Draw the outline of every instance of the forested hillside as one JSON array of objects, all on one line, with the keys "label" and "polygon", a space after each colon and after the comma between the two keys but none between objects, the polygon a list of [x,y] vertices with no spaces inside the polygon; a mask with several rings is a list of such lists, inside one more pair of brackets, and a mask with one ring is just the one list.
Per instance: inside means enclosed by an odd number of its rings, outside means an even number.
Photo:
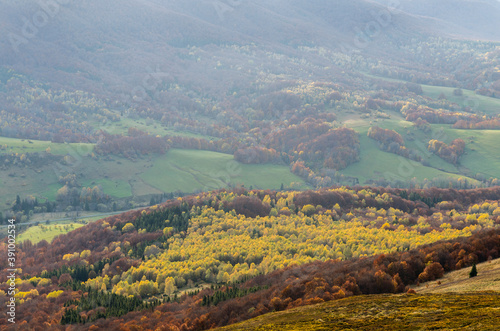
[{"label": "forested hillside", "polygon": [[[317,191],[295,192],[254,191],[217,191],[178,199],[143,210],[110,217],[58,237],[50,244],[44,241],[34,245],[27,241],[19,245],[18,254],[22,278],[17,281],[20,325],[49,325],[57,329],[69,323],[84,329],[95,323],[100,327],[120,324],[147,328],[166,323],[193,330],[231,323],[272,311],[362,294],[404,292],[409,285],[439,278],[446,271],[455,270],[499,256],[500,237],[497,227],[500,222],[499,188],[462,191],[450,190],[408,190],[361,188],[357,189],[339,188]],[[8,245],[2,244],[2,255],[6,254]]]}]

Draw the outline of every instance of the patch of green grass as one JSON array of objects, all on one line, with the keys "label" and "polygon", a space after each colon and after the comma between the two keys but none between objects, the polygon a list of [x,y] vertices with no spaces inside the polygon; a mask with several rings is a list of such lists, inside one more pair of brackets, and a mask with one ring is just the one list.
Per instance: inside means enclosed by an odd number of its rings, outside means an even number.
[{"label": "patch of green grass", "polygon": [[242,184],[248,187],[267,189],[279,189],[282,183],[285,187],[289,187],[294,183],[298,188],[307,187],[302,179],[292,174],[287,166],[283,166],[267,164],[263,165],[247,165],[236,162],[231,155],[207,151],[189,150],[181,150],[175,149],[169,151],[165,156],[161,156],[155,159],[153,167],[145,171],[140,177],[147,183],[165,192],[172,192],[178,190],[184,192],[192,192],[198,190],[211,190]]},{"label": "patch of green grass", "polygon": [[[84,226],[88,223],[97,221],[107,217],[110,215],[100,216],[91,216],[87,217],[83,215],[77,219],[76,223],[74,219],[51,222],[47,224],[45,220],[57,218],[63,218],[64,216],[53,213],[49,213],[45,214],[35,214],[31,222],[38,225],[31,226],[17,236],[17,241],[22,242],[28,240],[35,244],[42,240],[46,240],[50,243],[56,236],[70,232]],[[95,214],[95,212],[87,212],[90,214]]]},{"label": "patch of green grass", "polygon": [[[424,157],[431,167],[446,173],[456,174],[460,176],[471,177],[481,174],[486,178],[500,178],[500,151],[497,146],[500,139],[500,130],[463,130],[455,129],[450,125],[435,124],[431,126],[433,132],[425,133],[413,127],[412,122],[393,120],[383,120],[375,124],[381,127],[394,130],[401,134],[405,140],[406,147],[417,151]],[[456,138],[464,139],[466,146],[466,153],[460,158],[459,164],[454,165],[427,151],[428,142],[432,139],[442,140],[449,145]],[[358,126],[356,129],[362,135],[366,135],[369,126],[362,126],[361,122],[357,122]],[[407,132],[411,132],[414,140],[408,139]]]},{"label": "patch of green grass", "polygon": [[[439,178],[445,181],[450,178],[458,179],[465,176],[447,172],[454,169],[443,165],[444,170],[440,170],[432,167],[424,166],[421,163],[409,160],[398,155],[380,150],[377,143],[366,136],[369,126],[358,125],[355,129],[360,135],[360,161],[341,171],[342,174],[349,176],[358,178],[361,184],[366,184],[368,180],[372,179],[383,178],[390,180],[398,179],[405,182],[410,180],[415,177],[419,183],[426,179],[432,179]],[[399,125],[402,124],[404,129],[405,123],[400,121],[384,121],[376,124],[382,127],[390,129],[399,129],[396,131],[401,131]],[[479,183],[471,178],[466,178],[472,183]],[[443,163],[444,161],[433,159],[438,163]]]},{"label": "patch of green grass", "polygon": [[498,143],[500,140],[500,131],[496,130],[457,130],[449,126],[433,125],[433,129],[439,132],[445,142],[449,143],[454,139],[459,138],[464,140],[466,144],[466,153],[460,158],[460,165],[471,175],[482,174],[487,178],[500,178],[500,151],[498,148]]},{"label": "patch of green grass", "polygon": [[0,153],[24,153],[41,152],[50,148],[50,153],[56,155],[72,155],[76,153],[83,155],[93,152],[94,144],[76,143],[67,144],[65,143],[55,143],[48,141],[44,141],[12,138],[0,137],[0,146],[4,146],[4,148],[0,149]]},{"label": "patch of green grass", "polygon": [[436,100],[442,94],[444,94],[447,100],[464,107],[470,107],[475,112],[479,112],[491,115],[500,115],[500,99],[479,95],[470,90],[463,90],[463,96],[455,96],[454,93],[455,88],[426,85],[422,85],[423,94]]},{"label": "patch of green grass", "polygon": [[[248,188],[279,189],[282,183],[286,187],[293,186],[296,190],[308,187],[302,179],[292,174],[287,166],[274,165],[270,164],[262,165],[244,165],[234,161],[232,155],[204,151],[182,150],[171,150],[165,155],[147,155],[135,160],[111,155],[94,159],[87,157],[85,153],[77,161],[60,169],[54,165],[18,167],[12,166],[2,171],[0,178],[0,210],[4,211],[10,208],[17,194],[24,198],[31,194],[41,200],[55,201],[57,192],[62,186],[58,181],[59,176],[63,176],[69,173],[76,174],[78,183],[85,187],[101,186],[104,193],[116,198],[124,198],[133,197],[138,199],[151,194],[178,191],[189,193],[198,190],[212,190],[241,184]],[[46,146],[54,146],[54,144],[40,142],[39,150],[44,150]]]},{"label": "patch of green grass", "polygon": [[85,225],[78,223],[70,223],[68,224],[48,224],[50,225],[41,224],[37,226],[33,226],[29,227],[26,231],[17,236],[17,241],[22,242],[28,240],[35,244],[43,240],[45,240],[50,243],[56,236],[67,233]]},{"label": "patch of green grass", "polygon": [[431,139],[446,140],[445,142],[449,144],[452,140],[440,131],[441,126],[436,126],[432,132],[426,133],[414,127],[413,123],[405,120],[383,120],[376,124],[385,129],[391,129],[401,134],[405,141],[405,146],[409,149],[411,149],[417,152],[429,163],[429,167],[448,173],[462,175],[459,166],[450,163],[427,150],[428,144]]},{"label": "patch of green grass", "polygon": [[20,195],[21,198],[25,198],[29,195],[33,195],[38,198],[41,202],[47,199],[51,200],[55,200],[56,191],[62,186],[57,181],[57,177],[52,167],[46,166],[40,169],[36,168],[14,167],[10,167],[5,170],[1,170],[0,181],[0,211],[9,209],[16,198],[16,195]]},{"label": "patch of green grass", "polygon": [[321,330],[440,330],[498,330],[498,322],[500,318],[500,294],[496,293],[470,294],[465,295],[455,294],[401,295],[372,295],[351,297],[341,300],[296,308],[287,311],[271,313],[237,324],[217,329],[222,331],[247,330],[273,331],[282,330],[292,331]]},{"label": "patch of green grass", "polygon": [[49,201],[54,201],[56,200],[57,192],[62,186],[59,182],[57,182],[46,185],[42,191],[38,191],[36,195]]},{"label": "patch of green grass", "polygon": [[[438,99],[441,94],[445,95],[446,99],[463,107],[470,107],[475,112],[484,113],[490,115],[500,115],[500,99],[479,95],[471,90],[462,89],[463,96],[455,96],[453,92],[457,88],[421,84],[423,95],[427,96],[434,99]],[[406,81],[378,76],[363,73],[365,76],[392,82],[406,83]]]}]

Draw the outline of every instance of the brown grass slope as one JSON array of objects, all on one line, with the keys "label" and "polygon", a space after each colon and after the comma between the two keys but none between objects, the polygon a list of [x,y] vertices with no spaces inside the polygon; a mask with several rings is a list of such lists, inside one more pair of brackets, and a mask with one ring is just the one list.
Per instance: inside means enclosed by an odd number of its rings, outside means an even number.
[{"label": "brown grass slope", "polygon": [[353,297],[331,302],[297,308],[283,312],[270,313],[248,321],[215,330],[233,331],[240,330],[298,330],[423,330],[498,330],[500,317],[500,296],[496,294],[469,294],[465,295],[455,294],[428,294],[424,295],[373,295]]},{"label": "brown grass slope", "polygon": [[465,268],[447,273],[441,279],[425,283],[413,288],[417,293],[424,294],[430,293],[434,294],[441,293],[451,293],[449,292],[460,293],[486,291],[493,291],[500,292],[500,259],[489,261],[478,264],[477,265],[478,276],[469,279],[469,274],[472,268]]}]

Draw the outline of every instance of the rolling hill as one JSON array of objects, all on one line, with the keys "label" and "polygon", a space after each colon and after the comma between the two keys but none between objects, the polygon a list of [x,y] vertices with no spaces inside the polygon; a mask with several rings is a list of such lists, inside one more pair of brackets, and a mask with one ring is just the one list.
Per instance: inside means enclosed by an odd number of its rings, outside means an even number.
[{"label": "rolling hill", "polygon": [[478,276],[469,279],[470,268],[450,272],[445,274],[442,279],[425,283],[413,288],[418,294],[433,294],[456,293],[489,292],[500,292],[500,278],[499,276],[500,262],[498,259],[480,263],[477,266]]},{"label": "rolling hill", "polygon": [[[395,9],[367,0],[343,1],[272,1],[236,2],[232,5],[222,1],[168,1],[126,1],[86,1],[48,7],[49,14],[44,14],[44,8],[34,3],[8,1],[4,2],[1,15],[3,33],[0,40],[2,64],[32,75],[43,81],[62,84],[70,83],[73,87],[84,86],[94,91],[101,89],[116,91],[135,87],[134,79],[145,71],[145,66],[167,68],[170,75],[181,79],[194,68],[183,66],[178,52],[189,47],[213,45],[210,52],[224,51],[223,45],[240,45],[257,44],[261,49],[275,50],[296,56],[304,55],[294,49],[298,46],[316,46],[336,50],[341,46],[368,54],[387,57],[390,50],[399,53],[400,46],[413,39],[436,37],[448,37],[464,31],[456,29],[458,24],[479,39],[499,41],[498,28],[500,9],[493,1],[464,1],[460,4],[439,1],[438,5],[423,4],[419,1],[404,1]],[[445,8],[458,8],[468,16],[459,17]],[[439,13],[447,13],[448,20],[438,17]],[[425,8],[430,12],[420,12],[418,8]]]},{"label": "rolling hill", "polygon": [[452,329],[469,329],[480,328],[486,330],[496,330],[499,316],[498,305],[499,294],[469,294],[465,295],[455,294],[427,295],[376,295],[355,297],[332,302],[297,308],[283,312],[272,313],[244,322],[226,327],[214,329],[219,331],[240,330],[344,330],[348,329],[363,330],[383,329],[408,330],[423,328]]},{"label": "rolling hill", "polygon": [[[442,31],[457,38],[496,40],[500,37],[500,25],[497,14],[500,9],[500,2],[496,0],[473,1],[467,0],[461,0],[457,1],[445,0],[436,1],[428,0],[402,0],[398,2],[398,9],[406,13],[435,20],[437,22],[441,23]],[[374,0],[384,5],[388,5],[392,2],[385,0]]]},{"label": "rolling hill", "polygon": [[[135,328],[147,330],[165,326],[190,330],[203,330],[249,320],[248,326],[282,324],[284,316],[292,327],[318,327],[317,322],[326,327],[385,325],[390,322],[435,323],[436,328],[452,318],[455,327],[477,322],[477,315],[471,314],[481,309],[487,327],[498,318],[498,295],[493,293],[482,296],[469,294],[400,296],[412,286],[441,278],[444,286],[449,282],[443,272],[470,270],[471,264],[499,259],[500,229],[499,188],[456,191],[452,189],[404,190],[364,187],[355,189],[342,188],[300,192],[279,192],[267,190],[220,190],[170,200],[163,204],[108,217],[56,237],[50,244],[44,239],[35,244],[27,240],[17,245],[16,264],[23,276],[16,281],[15,302],[21,308],[15,313],[18,323],[29,327],[44,325],[54,330],[98,328]],[[0,303],[5,304],[9,298],[8,284],[1,284]],[[0,276],[7,277],[8,260],[4,259]],[[1,242],[0,255],[8,254],[8,244]],[[16,329],[0,319],[0,328],[7,330]],[[62,228],[47,229],[47,238]],[[487,268],[480,264],[478,281]],[[356,314],[338,315],[347,309]],[[288,309],[286,313],[264,315]],[[469,301],[472,307],[464,307],[464,301]],[[330,301],[318,307],[310,305]],[[357,312],[368,311],[373,313],[361,315]]]},{"label": "rolling hill", "polygon": [[500,317],[498,303],[500,287],[498,271],[500,259],[481,263],[477,265],[479,274],[476,278],[469,278],[470,267],[446,273],[443,278],[416,286],[412,286],[418,295],[413,294],[395,295],[376,295],[353,297],[332,302],[296,308],[283,312],[270,313],[244,322],[216,329],[221,330],[344,330],[350,328],[358,330],[371,330],[375,328],[386,328],[402,330],[408,329],[411,324],[411,329],[428,327],[441,328],[464,329],[479,327],[488,330],[495,330],[497,324],[496,320]]}]

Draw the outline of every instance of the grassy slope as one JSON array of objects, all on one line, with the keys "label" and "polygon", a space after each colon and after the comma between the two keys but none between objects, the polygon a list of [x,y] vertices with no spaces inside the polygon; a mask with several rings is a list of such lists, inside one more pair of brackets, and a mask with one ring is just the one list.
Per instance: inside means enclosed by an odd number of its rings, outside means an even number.
[{"label": "grassy slope", "polygon": [[218,139],[209,136],[205,136],[198,134],[188,132],[180,131],[175,131],[168,128],[164,126],[161,122],[152,120],[136,119],[122,117],[119,122],[111,122],[103,126],[98,123],[94,123],[95,127],[102,129],[111,134],[127,134],[129,128],[135,128],[142,131],[146,132],[152,135],[158,135],[163,136],[167,135],[209,139]]},{"label": "grassy slope", "polygon": [[[454,139],[459,138],[463,139],[466,143],[466,153],[461,159],[461,170],[470,176],[480,173],[488,178],[493,177],[500,178],[500,153],[498,147],[498,141],[500,141],[500,130],[460,130],[454,129],[449,125],[432,125],[433,131],[428,135],[420,134],[420,141],[424,142],[433,139],[437,139],[449,143]],[[447,98],[447,99],[458,104],[458,105],[471,107],[473,111],[490,115],[500,115],[500,99],[478,95],[473,91],[467,90],[463,90],[463,96],[453,96],[454,88],[426,85],[422,85],[424,95],[436,100],[442,92]],[[446,163],[435,156],[433,156],[428,160],[433,167],[447,171],[455,172],[459,169]],[[390,81],[395,81],[404,82],[404,81],[385,78],[371,75],[367,76]],[[415,143],[407,142],[407,147],[420,149]],[[402,131],[396,129],[400,134]]]},{"label": "grassy slope", "polygon": [[500,99],[479,95],[473,91],[469,90],[463,90],[463,96],[456,96],[452,94],[455,88],[436,86],[426,85],[422,85],[423,94],[436,100],[442,92],[446,97],[446,99],[461,106],[466,106],[471,108],[476,111],[490,115],[498,115],[500,112]]},{"label": "grassy slope", "polygon": [[66,223],[64,224],[55,224],[45,225],[33,226],[29,228],[17,237],[17,242],[22,242],[26,240],[30,240],[34,244],[35,244],[43,240],[45,240],[50,243],[55,237],[59,235],[68,233],[68,232],[79,228],[84,226],[83,224],[75,223]]},{"label": "grassy slope", "polygon": [[498,143],[500,140],[500,130],[457,130],[449,127],[445,127],[444,130],[445,135],[451,137],[448,139],[462,138],[467,144],[466,154],[461,159],[461,165],[469,170],[472,174],[481,173],[488,177],[493,177],[500,178],[500,151],[498,147]]},{"label": "grassy slope", "polygon": [[264,189],[279,189],[282,183],[286,187],[290,187],[295,181],[299,188],[304,188],[305,184],[300,178],[290,173],[288,167],[268,164],[262,165],[247,165],[236,162],[231,155],[207,151],[185,150],[174,150],[169,151],[166,156],[160,156],[155,159],[153,167],[145,171],[140,177],[146,182],[160,190],[167,192],[179,190],[185,192],[192,192],[196,190],[211,190],[225,187],[229,184],[235,185],[242,184],[249,187]]},{"label": "grassy slope", "polygon": [[126,180],[122,179],[113,179],[115,180],[107,179],[96,179],[94,180],[88,180],[82,181],[82,185],[86,187],[93,187],[97,185],[100,185],[103,191],[107,194],[114,197],[119,198],[123,198],[131,196],[132,192],[130,184]]},{"label": "grassy slope", "polygon": [[[394,130],[400,133],[405,138],[405,142],[407,147],[418,151],[425,156],[431,167],[450,173],[464,173],[468,176],[473,176],[479,173],[483,174],[488,178],[493,177],[500,178],[500,151],[497,146],[500,139],[500,130],[461,130],[455,129],[450,125],[442,125],[438,124],[432,125],[432,133],[425,133],[416,129],[411,129],[412,123],[400,120],[386,120],[376,124],[381,127]],[[428,153],[427,149],[428,141],[432,139],[437,139],[449,144],[456,138],[463,139],[466,143],[466,152],[460,159],[460,165],[456,166],[445,161],[435,155]],[[415,140],[410,142],[405,136],[406,132],[411,130],[414,134]],[[364,130],[360,134],[366,134]]]},{"label": "grassy slope", "polygon": [[[463,94],[462,96],[456,96],[452,93],[456,88],[449,87],[437,86],[421,84],[423,95],[437,100],[441,93],[450,101],[462,106],[467,106],[477,112],[492,115],[500,115],[500,99],[479,95],[473,91],[464,89],[462,90]],[[378,76],[362,73],[366,76],[387,81],[404,83],[407,81]]]},{"label": "grassy slope", "polygon": [[77,150],[79,154],[86,153],[91,153],[93,149],[93,144],[77,143],[66,144],[64,143],[53,143],[49,141],[43,141],[24,139],[8,138],[4,137],[0,137],[0,146],[7,145],[6,149],[0,150],[0,153],[19,153],[40,152],[44,151],[50,146],[51,153],[57,155],[64,155],[68,154],[72,155]]},{"label": "grassy slope", "polygon": [[[90,222],[94,222],[108,216],[90,216],[88,217],[84,215],[78,218],[78,222],[71,220],[65,220],[49,223],[51,224],[45,224],[45,220],[49,219],[53,219],[56,217],[61,218],[65,217],[64,213],[47,213],[43,214],[35,214],[32,220],[34,222],[39,222],[40,225],[30,227],[17,236],[17,242],[22,242],[29,239],[34,245],[42,240],[45,240],[50,243],[56,236],[70,232],[84,226]],[[88,212],[88,215],[92,215],[96,212]],[[6,229],[0,229],[1,231]]]},{"label": "grassy slope", "polygon": [[450,294],[445,295],[435,294],[427,295],[378,295],[358,296],[316,305],[301,307],[286,311],[267,314],[245,322],[219,329],[218,330],[329,330],[471,330],[497,330],[500,317],[500,294],[470,294],[466,295]]},{"label": "grassy slope", "polygon": [[466,268],[448,273],[441,279],[423,284],[418,287],[414,287],[414,290],[418,293],[426,294],[427,293],[441,293],[454,292],[458,293],[484,291],[500,291],[500,259],[482,263],[477,265],[478,276],[469,279],[469,273],[472,268]]},{"label": "grassy slope", "polygon": [[43,200],[46,199],[55,200],[57,190],[61,187],[57,182],[57,176],[52,167],[43,167],[39,169],[11,167],[7,170],[0,170],[0,211],[4,209],[15,201],[17,193],[23,197],[32,194]]},{"label": "grassy slope", "polygon": [[[434,155],[428,154],[426,149],[428,141],[435,135],[434,133],[427,136],[417,133],[417,138],[414,142],[407,141],[407,147],[417,150],[427,158],[431,166],[427,167],[397,155],[380,150],[376,142],[366,136],[370,125],[377,125],[383,128],[395,130],[405,136],[406,131],[412,126],[412,123],[405,121],[395,114],[394,119],[386,120],[379,120],[375,123],[371,123],[367,120],[351,120],[347,122],[347,125],[357,131],[360,135],[360,143],[361,149],[360,158],[360,162],[353,164],[341,172],[345,175],[356,177],[360,180],[360,184],[364,184],[367,180],[375,178],[384,178],[388,179],[397,178],[406,181],[416,177],[419,182],[425,179],[444,178],[457,178],[465,176],[458,174],[459,170],[454,166]],[[467,178],[471,182],[476,183],[477,181],[471,178]]]},{"label": "grassy slope", "polygon": [[0,210],[4,208],[15,200],[16,195],[19,194],[22,198],[32,194],[42,200],[47,199],[51,201],[55,201],[57,190],[63,186],[58,181],[59,176],[69,173],[73,173],[77,174],[80,182],[83,186],[94,186],[100,183],[105,193],[118,198],[132,196],[132,189],[128,181],[136,173],[134,167],[138,165],[143,169],[148,160],[143,160],[135,162],[118,158],[112,158],[112,161],[101,161],[93,160],[85,155],[77,159],[74,163],[60,167],[53,165],[49,165],[38,167],[11,167],[6,170],[0,170]]},{"label": "grassy slope", "polygon": [[337,301],[302,307],[283,312],[267,314],[245,322],[223,328],[219,330],[369,330],[380,329],[401,330],[434,329],[497,330],[500,317],[500,259],[477,264],[478,276],[469,279],[470,267],[448,273],[441,279],[423,284],[414,288],[418,295],[375,295],[352,297]]},{"label": "grassy slope", "polygon": [[[57,190],[62,186],[57,183],[57,172],[58,168],[54,165],[40,168],[34,167],[11,167],[6,170],[0,170],[0,211],[3,210],[14,201],[17,194],[24,197],[28,195],[34,195],[43,200],[55,200]],[[74,143],[76,144],[65,144],[53,143],[49,141],[42,141],[23,139],[19,139],[0,137],[0,146],[7,145],[5,149],[0,150],[0,153],[17,153],[44,152],[49,146],[51,154],[60,155],[68,155],[77,156],[75,159],[78,163],[79,155],[86,155],[92,152],[93,148],[93,144]]]}]

